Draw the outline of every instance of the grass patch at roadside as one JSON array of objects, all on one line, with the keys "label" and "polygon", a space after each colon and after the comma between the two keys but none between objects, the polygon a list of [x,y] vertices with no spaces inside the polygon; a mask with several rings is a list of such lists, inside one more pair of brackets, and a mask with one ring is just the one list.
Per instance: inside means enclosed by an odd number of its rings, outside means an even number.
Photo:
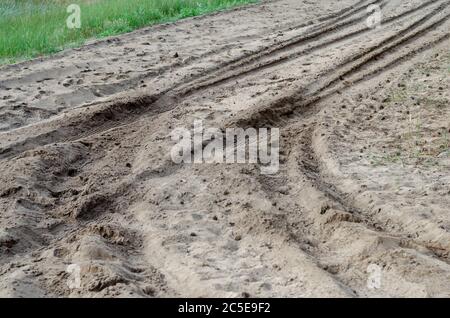
[{"label": "grass patch at roadside", "polygon": [[[146,26],[199,15],[244,4],[257,2],[257,0],[39,0],[1,0],[0,5],[0,64],[9,63],[57,52],[66,48],[80,46],[88,39],[97,38],[124,33]],[[81,28],[67,28],[66,21],[71,14],[66,11],[69,4],[76,4],[80,6],[81,20]]]}]

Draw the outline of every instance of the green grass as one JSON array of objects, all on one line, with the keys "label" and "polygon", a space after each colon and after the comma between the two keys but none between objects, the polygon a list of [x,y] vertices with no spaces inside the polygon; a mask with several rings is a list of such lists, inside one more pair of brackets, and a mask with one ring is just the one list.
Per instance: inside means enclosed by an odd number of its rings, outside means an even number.
[{"label": "green grass", "polygon": [[[97,38],[128,32],[144,26],[190,17],[243,4],[256,2],[258,0],[40,0],[0,0],[0,64],[10,63],[56,52],[68,47],[79,46],[88,39]],[[65,23],[70,14],[66,11],[68,4],[78,4],[81,9],[81,29],[69,29]]]}]

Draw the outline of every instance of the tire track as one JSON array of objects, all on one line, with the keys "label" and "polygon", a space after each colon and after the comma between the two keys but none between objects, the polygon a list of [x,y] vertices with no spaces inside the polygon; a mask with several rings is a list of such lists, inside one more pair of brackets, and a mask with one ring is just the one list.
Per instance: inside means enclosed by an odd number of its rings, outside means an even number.
[{"label": "tire track", "polygon": [[264,106],[256,113],[252,113],[230,124],[231,125],[259,127],[259,125],[272,125],[289,117],[298,109],[303,110],[325,98],[345,89],[349,84],[345,84],[341,83],[345,77],[348,78],[355,76],[351,82],[355,84],[387,71],[402,62],[404,62],[419,53],[449,38],[450,33],[447,33],[435,40],[426,43],[392,60],[370,72],[358,76],[359,73],[369,66],[377,63],[384,62],[382,59],[386,54],[394,52],[406,44],[410,43],[448,21],[450,14],[447,14],[442,18],[428,26],[421,29],[385,47],[380,48],[378,52],[376,50],[370,55],[361,61],[355,60],[355,65],[343,71],[339,71],[351,62],[345,61],[332,70],[320,76],[318,80],[310,84],[298,91],[292,92],[287,96],[282,97]]},{"label": "tire track", "polygon": [[[277,60],[268,62],[267,65],[262,65],[250,66],[254,63],[258,63],[262,59],[275,55],[280,52],[288,50],[289,48],[296,47],[307,44],[331,32],[337,32],[344,27],[354,25],[362,21],[367,16],[363,15],[362,17],[358,17],[349,21],[337,25],[333,25],[336,21],[332,23],[326,28],[314,33],[307,35],[303,35],[289,39],[267,49],[253,54],[248,57],[236,61],[229,64],[226,70],[221,69],[217,74],[213,74],[206,78],[201,79],[203,83],[200,83],[196,86],[186,90],[185,95],[191,94],[201,89],[206,89],[223,83],[241,77],[268,67],[277,65],[285,60],[283,56],[280,61]],[[298,53],[297,56],[306,53],[312,52],[316,49],[322,48],[320,46],[315,47]],[[366,5],[376,4],[382,0],[372,2]],[[385,6],[387,2],[385,1],[381,3],[381,7]],[[360,8],[353,13],[358,13],[364,8]],[[432,0],[429,2],[435,2],[440,0]],[[237,72],[233,73],[234,70],[238,70]],[[228,72],[232,72],[232,74],[227,74]],[[225,72],[225,76],[221,75]]]},{"label": "tire track", "polygon": [[[348,193],[344,193],[333,184],[327,181],[323,177],[324,174],[321,167],[321,163],[317,154],[313,146],[313,135],[317,124],[315,123],[304,132],[300,134],[301,143],[296,140],[296,145],[301,144],[301,146],[289,145],[285,146],[301,148],[298,152],[298,158],[301,158],[298,164],[298,168],[304,176],[306,176],[313,186],[326,196],[335,206],[344,211],[356,216],[360,221],[364,223],[367,228],[375,232],[381,232],[385,235],[399,239],[400,241],[413,243],[413,245],[420,246],[431,252],[435,258],[450,265],[450,259],[436,252],[435,250],[428,248],[427,243],[407,236],[411,233],[394,233],[386,229],[385,226],[374,218],[371,211],[358,208]],[[296,124],[299,124],[295,121],[290,121]]]},{"label": "tire track", "polygon": [[[449,265],[450,261],[444,254],[438,253],[436,249],[429,248],[426,242],[410,239],[407,233],[391,233],[371,216],[370,211],[364,211],[357,208],[348,195],[338,190],[336,186],[323,179],[319,161],[312,146],[312,131],[316,128],[312,126],[301,136],[302,142],[295,142],[302,144],[303,148],[298,157],[302,159],[299,165],[299,170],[319,192],[323,193],[338,209],[354,215],[363,222],[366,228],[375,232],[382,232],[384,236],[395,238],[399,243],[399,248],[411,248],[423,255],[425,255],[415,247],[420,247],[432,253],[433,257]],[[359,83],[387,71],[420,53],[450,38],[450,33],[446,33],[434,40],[426,43],[382,65],[367,73],[362,72],[368,65],[379,60],[385,56],[390,54],[421,37],[445,23],[449,19],[450,14],[446,14],[443,18],[391,44],[365,59],[343,74],[357,76],[352,83]],[[249,126],[258,127],[268,124],[274,126],[279,123],[285,128],[290,121],[298,124],[298,115],[291,119],[279,115],[280,109],[269,109],[264,115],[259,114],[254,118],[238,122],[238,126],[245,127]],[[309,96],[310,100],[301,104],[303,112],[295,115],[305,114],[305,108],[310,107],[341,90],[345,90],[344,86],[332,90],[337,81],[333,81],[321,88],[317,89]],[[437,8],[434,12],[414,23],[416,27],[424,22],[437,11],[443,10],[448,4]],[[315,259],[321,259],[327,255],[327,251],[316,251]],[[293,112],[287,112],[282,115],[289,115]],[[409,33],[406,28],[404,34]],[[298,101],[291,101],[292,105]],[[311,118],[312,113],[306,118]],[[299,122],[305,122],[304,118]]]},{"label": "tire track", "polygon": [[[183,81],[172,86],[157,94],[144,96],[140,96],[131,100],[127,98],[118,101],[114,103],[107,102],[108,107],[103,107],[89,116],[86,120],[70,123],[69,127],[63,127],[52,134],[51,132],[38,136],[32,138],[0,150],[0,159],[10,158],[22,152],[30,149],[34,146],[42,146],[48,143],[57,142],[69,142],[84,138],[100,132],[128,124],[136,120],[144,113],[154,112],[146,110],[150,107],[168,111],[177,106],[166,101],[169,100],[174,101],[174,96],[181,97],[187,96],[189,92],[199,91],[207,88],[195,87],[195,80],[203,77],[212,70],[208,70],[186,81]],[[323,18],[323,20],[334,19],[338,19],[349,16],[364,9],[365,6],[354,8],[353,6],[344,9],[337,13]],[[187,85],[194,85],[194,88],[185,89],[181,94],[176,91]],[[95,106],[102,102],[96,102],[84,105],[84,108]],[[359,6],[367,1],[363,0],[358,2],[355,6]],[[218,69],[222,68],[232,62],[219,65]],[[112,122],[108,122],[112,116],[116,119]],[[369,3],[376,3],[382,0],[376,0]],[[81,135],[76,131],[84,131]],[[337,22],[333,20],[328,25]],[[236,61],[242,61],[241,56]],[[304,23],[298,26],[303,27]],[[72,128],[76,126],[78,130]],[[281,48],[285,45],[282,43]]]},{"label": "tire track", "polygon": [[[223,71],[219,74],[210,76],[211,80],[200,86],[196,89],[205,89],[232,81],[261,71],[267,69],[281,65],[301,56],[311,53],[329,46],[371,31],[369,27],[343,35],[340,35],[336,38],[327,41],[313,46],[307,49],[284,56],[256,65],[251,65],[252,63],[261,63],[257,62],[267,56],[263,56],[245,63],[243,64],[250,64],[251,66],[242,70],[238,69],[244,65],[232,68],[239,70],[231,74],[221,75]],[[431,5],[438,3],[441,0],[432,0],[401,14],[387,19],[381,23],[383,26],[405,17]],[[368,48],[370,49],[360,54],[361,56],[370,52],[373,48]],[[364,16],[356,22],[360,22],[366,17]],[[421,19],[419,24],[420,24],[426,21]],[[383,8],[387,3],[382,3]],[[278,53],[276,52],[273,54],[269,54],[269,56]],[[432,12],[438,12],[438,9]],[[392,37],[395,38],[397,34]],[[379,45],[385,44],[384,42]]]},{"label": "tire track", "polygon": [[[384,54],[395,52],[396,50],[422,36],[428,32],[440,26],[446,22],[450,16],[450,14],[447,14],[441,19],[424,28],[417,31],[416,32],[385,47],[382,46],[394,40],[398,39],[398,35],[392,37],[383,44],[375,46],[373,50],[372,49],[368,50],[372,54],[367,57],[361,62],[352,67],[348,70],[336,76],[328,83],[322,87],[315,90],[314,87],[312,91],[321,92],[333,86],[343,78],[350,76],[364,67],[366,67],[381,58]],[[448,7],[450,3],[443,4],[444,5],[420,20],[414,23],[400,32],[400,36],[409,33],[413,29],[422,24],[431,17],[444,8]],[[366,55],[356,55],[355,57],[339,65],[335,70],[340,70],[345,66],[365,56]],[[375,51],[379,49],[379,53]]]},{"label": "tire track", "polygon": [[[127,125],[141,118],[142,115],[149,116],[172,110],[176,107],[179,100],[195,92],[196,93],[207,89],[210,85],[199,84],[188,82],[175,85],[155,95],[143,96],[130,100],[126,98],[117,102],[111,102],[102,106],[100,110],[91,114],[89,118],[70,123],[70,127],[66,127],[57,131],[34,137],[14,146],[14,150],[10,147],[0,150],[0,159],[10,158],[37,145],[41,146],[51,142],[73,142],[104,131]],[[305,96],[304,91],[294,93],[288,98],[283,98],[270,104],[270,109],[261,113],[270,119],[276,111],[281,115],[289,115],[293,113],[293,108],[292,104],[306,97],[307,102],[301,103],[303,108],[324,98],[318,95],[337,83],[342,77],[351,75],[370,62],[385,53],[386,50],[368,58],[348,71],[338,74],[321,87],[314,88],[321,85],[316,82],[308,86],[306,91],[314,91]],[[410,37],[411,40],[445,22],[445,18],[438,22],[418,32]],[[430,17],[438,10],[434,11],[415,23],[415,28],[426,21],[426,17]],[[350,63],[350,59],[335,68],[336,70]],[[407,40],[395,44],[389,50],[399,46]],[[377,49],[380,45],[368,49],[369,53]],[[428,1],[427,4],[439,2],[439,0]],[[97,102],[85,107],[101,104]],[[408,12],[417,12],[417,8]],[[329,75],[323,73],[322,78]],[[79,131],[85,131],[80,136]],[[392,38],[398,38],[395,34]],[[407,31],[403,29],[402,34]],[[188,87],[183,89],[183,85]],[[243,125],[242,121],[239,125]]]}]

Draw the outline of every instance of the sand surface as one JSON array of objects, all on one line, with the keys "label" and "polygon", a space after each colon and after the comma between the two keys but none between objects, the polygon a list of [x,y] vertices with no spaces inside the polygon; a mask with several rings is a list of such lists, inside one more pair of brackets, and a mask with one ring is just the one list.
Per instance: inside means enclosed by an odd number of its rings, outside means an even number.
[{"label": "sand surface", "polygon": [[[446,0],[316,0],[277,0],[145,29],[99,41],[49,57],[0,68],[0,296],[13,297],[304,297],[406,297],[450,297],[450,96],[450,2]],[[196,119],[211,127],[275,127],[280,129],[280,169],[277,174],[263,175],[257,164],[175,164],[170,157],[172,130],[178,127],[191,127]],[[367,5],[376,3],[383,8],[383,23],[377,28],[367,28]],[[381,275],[380,284],[370,284],[374,267]],[[75,288],[72,283],[74,266],[79,269],[79,283]]]}]

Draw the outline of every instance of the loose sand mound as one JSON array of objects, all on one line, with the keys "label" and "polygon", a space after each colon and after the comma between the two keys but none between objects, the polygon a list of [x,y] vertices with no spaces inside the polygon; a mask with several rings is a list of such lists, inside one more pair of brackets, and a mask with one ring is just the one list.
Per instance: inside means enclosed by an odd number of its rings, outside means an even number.
[{"label": "loose sand mound", "polygon": [[[368,296],[450,296],[450,171],[449,142],[450,3],[446,0],[313,1],[279,0],[147,29],[97,42],[44,59],[0,68],[0,296],[81,296],[104,297],[136,296],[151,297],[180,296],[314,296],[337,297]],[[192,126],[195,119],[210,127],[280,127],[280,172],[265,176],[256,164],[175,164],[170,157],[172,129]],[[368,28],[366,7],[372,3],[383,7],[383,24],[377,28]],[[381,281],[372,285],[373,271],[379,270]]]}]

